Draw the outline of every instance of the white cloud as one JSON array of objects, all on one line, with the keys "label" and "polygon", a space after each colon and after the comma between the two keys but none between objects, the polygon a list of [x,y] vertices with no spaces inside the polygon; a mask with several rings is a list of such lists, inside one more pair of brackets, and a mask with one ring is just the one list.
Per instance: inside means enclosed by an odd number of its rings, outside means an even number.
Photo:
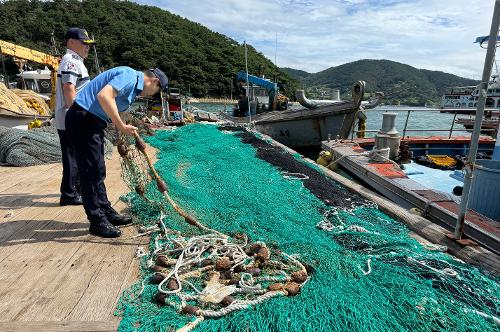
[{"label": "white cloud", "polygon": [[467,77],[480,78],[486,52],[473,42],[475,37],[489,33],[494,2],[482,0],[462,0],[446,1],[424,0],[261,0],[245,1],[227,0],[183,1],[161,0],[141,0],[136,2],[158,6],[235,39],[240,42],[245,40],[270,59],[274,60],[276,32],[278,37],[277,63],[280,67],[286,66],[311,72],[319,71],[348,62],[366,58],[375,59],[388,59],[408,64],[415,67],[448,72]]}]

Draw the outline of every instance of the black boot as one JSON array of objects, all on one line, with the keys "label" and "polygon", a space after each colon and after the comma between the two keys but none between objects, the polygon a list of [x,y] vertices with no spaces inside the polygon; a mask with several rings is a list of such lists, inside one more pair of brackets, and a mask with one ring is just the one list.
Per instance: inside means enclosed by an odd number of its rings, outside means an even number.
[{"label": "black boot", "polygon": [[112,225],[119,226],[126,225],[132,223],[132,218],[130,217],[131,216],[118,214],[118,212],[111,207],[110,207],[105,210],[105,213],[108,220]]},{"label": "black boot", "polygon": [[62,197],[60,199],[60,204],[61,206],[74,205],[83,205],[83,202],[81,196],[77,195],[77,196],[72,198]]},{"label": "black boot", "polygon": [[91,234],[101,237],[108,238],[113,238],[120,237],[121,233],[121,232],[117,227],[113,226],[110,222],[106,221],[102,221],[98,223],[91,223],[89,230]]}]

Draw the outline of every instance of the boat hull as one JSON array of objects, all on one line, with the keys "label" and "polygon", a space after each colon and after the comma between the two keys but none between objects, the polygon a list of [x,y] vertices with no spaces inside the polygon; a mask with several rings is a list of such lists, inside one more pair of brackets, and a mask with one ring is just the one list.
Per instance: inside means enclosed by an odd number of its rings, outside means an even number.
[{"label": "boat hull", "polygon": [[[277,141],[287,146],[296,148],[300,147],[317,146],[321,145],[321,141],[325,141],[329,138],[333,139],[337,137],[346,138],[350,134],[355,118],[357,107],[351,102],[343,102],[332,105],[321,106],[315,109],[306,109],[282,111],[276,111],[260,114],[252,117],[252,121],[258,131],[271,137]],[[229,117],[225,116],[232,121],[238,123],[247,123],[251,120],[247,117],[243,118]]]},{"label": "boat hull", "polygon": [[42,121],[48,120],[50,118],[47,116],[30,116],[14,115],[10,115],[2,114],[0,111],[0,126],[11,128],[21,126],[26,126],[32,121],[37,118],[38,119]]}]

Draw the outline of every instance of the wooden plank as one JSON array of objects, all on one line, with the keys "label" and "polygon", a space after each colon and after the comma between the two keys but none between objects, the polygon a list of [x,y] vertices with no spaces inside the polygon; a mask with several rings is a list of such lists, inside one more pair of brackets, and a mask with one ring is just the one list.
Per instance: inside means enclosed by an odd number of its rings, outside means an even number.
[{"label": "wooden plank", "polygon": [[[61,275],[69,264],[71,267],[72,262],[79,257],[75,254],[83,244],[83,240],[89,237],[86,229],[79,230],[83,239],[72,236],[65,236],[66,232],[71,232],[67,224],[59,222],[53,222],[50,231],[41,233],[34,236],[35,242],[26,244],[2,262],[2,272],[0,272],[0,281],[2,285],[0,296],[3,300],[0,304],[0,316],[10,320],[17,320],[15,316],[19,317],[32,306],[45,307],[53,299],[49,296],[39,297],[40,293],[46,289],[49,282],[68,277],[67,273]],[[87,271],[76,271],[76,276]],[[83,213],[79,211],[75,213],[83,217]],[[64,242],[57,241],[60,237]],[[42,315],[40,318],[48,319]],[[53,294],[54,297],[60,294]]]},{"label": "wooden plank", "polygon": [[[128,268],[119,257],[126,249],[132,257],[135,253],[136,245],[128,240],[126,234],[118,239],[103,239],[89,235],[85,228],[83,241],[88,242],[82,245],[80,241],[76,241],[72,244],[64,243],[53,243],[43,250],[42,254],[47,252],[50,256],[49,263],[58,259],[54,253],[63,250],[73,255],[69,257],[64,256],[58,260],[69,258],[57,268],[53,269],[55,273],[44,273],[42,283],[38,279],[36,284],[31,284],[29,280],[24,281],[31,292],[23,300],[23,304],[11,319],[18,320],[31,320],[40,317],[53,320],[67,319],[74,310],[78,310],[79,303],[83,297],[95,287],[95,281],[100,270],[107,265],[112,265],[111,269],[107,275],[107,279],[116,278],[121,279],[125,278],[125,273]],[[105,313],[107,317],[113,311],[115,298],[107,299],[102,290],[90,307],[93,313]],[[111,287],[108,280],[103,280],[105,287]],[[88,315],[89,321],[98,319]],[[50,270],[46,263],[43,270]],[[130,233],[134,227],[129,227]],[[75,319],[82,319],[81,315]],[[44,286],[39,288],[39,283]],[[78,247],[73,246],[80,243]],[[120,269],[125,269],[124,273]]]},{"label": "wooden plank", "polygon": [[[66,208],[46,210],[41,214],[32,214],[20,220],[12,221],[9,229],[9,233],[0,236],[0,243],[2,247],[0,250],[0,263],[2,262],[14,252],[18,252],[24,250],[24,246],[33,246],[32,250],[39,250],[36,244],[41,242],[52,241],[61,241],[68,235],[57,233],[66,227],[76,235],[75,233],[83,233],[73,229],[77,226],[82,227],[88,227],[84,214],[80,207],[64,207]],[[79,221],[79,225],[68,225],[68,222],[74,220]]]},{"label": "wooden plank", "polygon": [[[131,226],[120,239],[102,239],[88,235],[88,225],[82,207],[64,207],[54,206],[40,207],[32,206],[13,217],[13,222],[25,222],[25,227],[18,228],[19,234],[11,232],[0,240],[0,255],[5,257],[0,266],[0,296],[3,300],[0,304],[0,319],[19,320],[67,320],[72,314],[78,321],[83,316],[77,312],[85,312],[85,317],[90,321],[97,321],[92,316],[98,313],[106,320],[112,317],[115,305],[128,278],[137,276],[138,268],[132,269],[131,265],[137,264],[133,258],[138,240],[127,239],[128,234],[134,232]],[[128,190],[119,178],[120,168],[118,154],[115,154],[116,158],[108,163],[108,176],[106,183],[110,200],[118,211],[125,205],[117,199]],[[30,188],[33,193],[46,191],[47,183],[38,183]],[[109,294],[104,294],[103,289],[110,286],[108,279],[113,276],[116,272]],[[6,248],[10,252],[5,256]],[[58,177],[57,187],[53,186],[58,192]],[[83,305],[90,308],[79,308]],[[58,197],[51,199],[58,201]]]},{"label": "wooden plank", "polygon": [[[100,264],[100,268],[95,274],[74,310],[67,316],[67,319],[100,320],[111,319],[113,313],[108,310],[101,310],[104,308],[114,308],[121,294],[122,288],[131,265],[136,261],[135,254],[137,246],[137,239],[132,239],[119,245],[107,246],[106,254]],[[130,226],[123,230],[123,237],[129,237],[135,233]],[[94,303],[99,303],[100,308],[96,307]]]},{"label": "wooden plank", "polygon": [[[58,203],[59,198],[59,194],[52,192],[52,193],[45,191],[45,194],[41,195],[27,195],[30,197],[36,197],[40,200],[35,204],[35,201],[29,202],[30,198],[25,199],[25,207],[9,212],[10,217],[1,219],[0,226],[0,243],[1,243],[12,237],[13,234],[20,231],[26,234],[26,227],[33,227],[33,220],[39,220],[42,216],[46,218],[54,217],[54,213],[66,210],[68,207],[60,207]],[[57,181],[53,181],[48,183],[53,186]],[[39,192],[44,192],[38,189],[33,189]],[[1,211],[7,213],[6,209]],[[5,216],[3,212],[0,216]],[[15,203],[19,205],[23,203]]]},{"label": "wooden plank", "polygon": [[[23,208],[27,207],[40,205],[39,200],[49,196],[59,197],[60,193],[59,194],[60,177],[52,172],[47,172],[44,174],[39,176],[35,179],[27,179],[18,182],[14,185],[0,193],[0,216],[4,217],[4,212],[11,210],[17,211]],[[43,186],[46,190],[45,192],[39,189]],[[47,193],[47,188],[50,193]]]},{"label": "wooden plank", "polygon": [[[48,196],[43,202],[43,204],[33,205],[19,211],[15,211],[13,216],[9,218],[4,218],[0,225],[0,243],[9,240],[16,233],[21,233],[30,238],[30,234],[29,229],[35,227],[38,229],[42,229],[46,227],[46,223],[55,218],[58,214],[59,210],[67,211],[69,209],[84,209],[80,206],[74,207],[60,207],[58,203],[59,197],[59,193]],[[109,173],[113,180],[120,171],[115,164],[114,166]],[[37,216],[43,216],[47,219],[45,223],[34,222]],[[59,180],[55,180],[50,183],[44,183],[43,186],[47,185],[54,187]],[[39,188],[38,190],[46,191],[46,189]],[[0,252],[0,262],[2,259],[2,255]],[[112,198],[116,201],[118,198]]]},{"label": "wooden plank", "polygon": [[118,322],[114,321],[33,321],[29,322],[25,321],[14,321],[4,322],[0,321],[0,331],[7,332],[31,332],[35,331],[44,332],[66,332],[70,331],[81,332],[107,332],[116,331],[118,327]]},{"label": "wooden plank", "polygon": [[[24,182],[35,181],[41,177],[48,175],[58,174],[60,178],[62,175],[62,165],[58,164],[48,164],[46,165],[35,166],[27,167],[20,167],[15,170],[10,170],[2,172],[0,176],[3,180],[0,189],[0,194],[10,189],[19,183]],[[4,168],[5,167],[0,167],[0,170]],[[58,172],[54,172],[57,168]]]},{"label": "wooden plank", "polygon": [[[112,287],[107,279],[114,278],[123,282],[130,259],[135,253],[135,239],[131,242],[126,230],[120,239],[103,239],[88,235],[86,228],[82,231],[86,234],[83,239],[68,243],[53,242],[37,256],[47,254],[43,268],[44,273],[39,276],[34,283],[21,274],[19,283],[25,288],[19,293],[23,294],[21,305],[17,305],[17,311],[12,319],[17,320],[31,320],[40,317],[52,320],[68,319],[72,311],[79,307],[79,303],[86,293],[94,288],[96,276],[102,268],[108,265],[110,268],[103,283],[107,288]],[[89,307],[96,313],[110,315],[114,309],[115,298],[108,299],[104,292],[100,291],[95,300]],[[127,257],[126,265],[120,258],[120,254]],[[24,273],[28,276],[35,272],[31,270]],[[133,227],[128,227],[128,233],[133,232]],[[16,292],[8,298],[16,298]],[[89,316],[89,320],[96,320],[97,318]],[[115,293],[119,294],[119,285],[116,289]],[[75,319],[83,319],[78,314]],[[53,267],[54,263],[58,263],[58,267]],[[5,314],[11,313],[8,308]]]}]

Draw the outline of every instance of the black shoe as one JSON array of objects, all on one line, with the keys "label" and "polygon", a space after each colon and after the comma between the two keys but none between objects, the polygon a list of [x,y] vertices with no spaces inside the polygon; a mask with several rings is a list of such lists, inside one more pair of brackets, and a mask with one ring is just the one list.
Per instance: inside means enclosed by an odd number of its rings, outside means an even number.
[{"label": "black shoe", "polygon": [[106,217],[109,222],[113,225],[118,226],[126,225],[132,223],[132,219],[130,216],[126,215],[122,215],[118,214],[118,212],[111,207],[110,207],[105,210]]},{"label": "black shoe", "polygon": [[73,198],[60,197],[60,206],[75,205],[83,205],[83,202],[81,196],[77,196]]},{"label": "black shoe", "polygon": [[121,233],[121,231],[107,221],[102,221],[104,222],[96,223],[91,223],[89,230],[91,234],[101,237],[108,238],[113,238],[120,237]]},{"label": "black shoe", "polygon": [[109,222],[113,225],[118,226],[126,225],[132,223],[132,219],[130,216],[126,215],[114,214],[106,215]]}]

